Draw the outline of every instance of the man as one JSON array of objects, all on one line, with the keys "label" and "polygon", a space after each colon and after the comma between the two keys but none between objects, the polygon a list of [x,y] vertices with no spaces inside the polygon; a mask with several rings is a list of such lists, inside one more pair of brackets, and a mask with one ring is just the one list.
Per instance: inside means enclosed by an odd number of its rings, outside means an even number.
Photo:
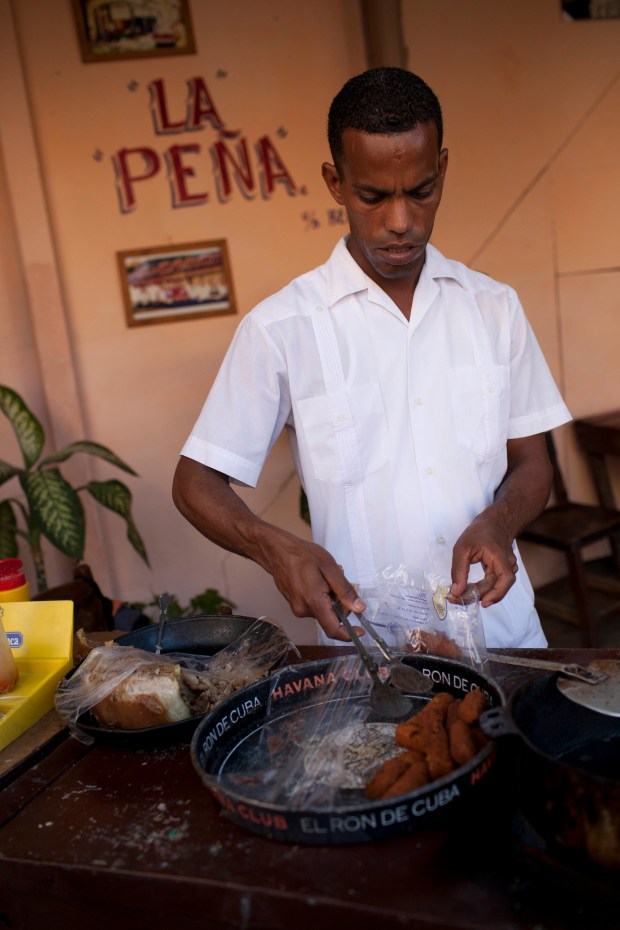
[{"label": "man", "polygon": [[[443,257],[429,242],[448,166],[440,106],[432,90],[417,76],[397,68],[375,68],[349,80],[331,104],[327,128],[333,164],[323,164],[322,175],[333,198],[346,209],[351,233],[337,244],[328,263],[295,280],[244,317],[177,467],[172,495],[178,508],[205,536],[227,549],[249,557],[270,573],[296,616],[314,616],[328,638],[348,640],[329,604],[331,590],[351,612],[365,609],[353,585],[371,585],[384,566],[402,564],[452,581],[452,595],[461,596],[469,582],[481,581],[484,628],[487,646],[545,646],[546,642],[533,603],[533,594],[513,539],[545,507],[551,488],[551,471],[543,433],[570,419],[513,289]],[[309,543],[256,517],[232,490],[229,480],[254,487],[269,450],[283,429],[287,430],[297,471],[308,498],[314,542]]]}]

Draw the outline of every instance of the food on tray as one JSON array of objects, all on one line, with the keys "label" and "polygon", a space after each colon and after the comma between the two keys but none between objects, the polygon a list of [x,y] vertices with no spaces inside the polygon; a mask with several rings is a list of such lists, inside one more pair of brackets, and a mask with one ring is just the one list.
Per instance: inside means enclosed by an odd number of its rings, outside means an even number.
[{"label": "food on tray", "polygon": [[461,718],[456,717],[448,726],[449,750],[451,757],[457,765],[462,765],[467,763],[478,751],[475,741],[469,726],[461,719]]},{"label": "food on tray", "polygon": [[374,775],[366,787],[366,796],[370,799],[374,800],[383,797],[393,784],[397,783],[400,778],[411,766],[416,759],[416,751],[411,751],[402,753],[387,760],[378,770]]},{"label": "food on tray", "polygon": [[114,645],[93,649],[80,668],[83,688],[95,697],[99,688],[107,691],[103,697],[91,704],[90,711],[102,726],[136,729],[177,722],[195,715],[208,713],[217,703],[266,674],[268,669],[238,662],[220,664],[211,671],[184,668],[166,656],[159,656],[133,648]]},{"label": "food on tray", "polygon": [[419,787],[431,780],[424,753],[417,750],[410,750],[388,760],[377,771],[366,787],[366,795],[369,799],[374,800],[392,797],[409,791]]},{"label": "food on tray", "polygon": [[90,709],[102,726],[129,729],[139,729],[179,721],[191,715],[190,702],[192,695],[183,682],[180,666],[160,665],[151,664],[135,671],[130,677],[121,681],[110,693]]},{"label": "food on tray", "polygon": [[479,716],[488,706],[488,701],[482,691],[476,689],[467,693],[461,700],[446,692],[438,692],[416,715],[398,724],[395,731],[395,741],[404,751],[383,763],[367,784],[365,790],[368,799],[377,800],[397,796],[420,787],[445,775],[470,761],[483,747],[487,740],[478,724]]},{"label": "food on tray", "polygon": [[293,717],[278,724],[285,727],[284,732],[289,732],[288,745],[294,754],[296,743],[303,753],[304,771],[311,779],[331,784],[334,789],[355,790],[363,789],[369,777],[382,762],[399,754],[394,738],[394,724],[381,722],[364,722],[349,724],[326,733],[317,732],[314,726],[309,737],[300,730],[299,721]]},{"label": "food on tray", "polygon": [[466,697],[461,700],[457,709],[458,717],[465,721],[465,723],[472,725],[477,722],[481,713],[489,706],[486,698],[482,691],[476,689],[467,693]]},{"label": "food on tray", "polygon": [[268,674],[288,652],[289,640],[280,628],[273,624],[257,621],[237,640],[211,657],[158,654],[128,646],[111,643],[92,648],[73,675],[62,681],[57,690],[55,705],[60,716],[75,729],[81,715],[88,710],[102,727],[134,730],[174,723],[209,712],[220,702]]}]

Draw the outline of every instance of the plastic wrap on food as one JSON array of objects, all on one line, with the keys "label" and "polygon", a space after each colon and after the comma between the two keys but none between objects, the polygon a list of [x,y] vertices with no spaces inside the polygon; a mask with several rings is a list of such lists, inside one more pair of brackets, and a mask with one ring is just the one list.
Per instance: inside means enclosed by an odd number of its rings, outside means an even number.
[{"label": "plastic wrap on food", "polygon": [[474,585],[470,586],[463,598],[450,597],[450,582],[417,569],[400,565],[385,567],[378,575],[374,586],[359,590],[367,606],[366,614],[388,643],[399,652],[419,652],[463,661],[480,670],[487,659],[486,647],[478,593]]},{"label": "plastic wrap on food", "polygon": [[112,643],[93,648],[73,674],[59,684],[55,697],[56,710],[78,739],[92,743],[92,737],[79,728],[79,717],[89,711],[102,727],[132,730],[154,727],[208,713],[217,703],[269,673],[294,646],[279,626],[261,621],[254,622],[244,635],[211,657],[192,656],[179,653],[158,654]]},{"label": "plastic wrap on food", "polygon": [[[267,709],[264,726],[244,742],[233,771],[229,768],[223,778],[225,787],[268,805],[282,806],[290,810],[333,810],[343,792],[360,792],[361,798],[368,778],[385,760],[400,751],[394,742],[395,724],[374,722],[367,699],[372,683],[356,655],[335,659],[326,680],[321,682],[314,698],[316,684],[307,679],[286,687],[299,687],[305,694],[304,702],[291,713],[281,713],[278,702],[278,674],[271,677],[273,699]],[[214,789],[223,786],[215,775],[212,780]],[[290,678],[290,668],[283,673]]]}]

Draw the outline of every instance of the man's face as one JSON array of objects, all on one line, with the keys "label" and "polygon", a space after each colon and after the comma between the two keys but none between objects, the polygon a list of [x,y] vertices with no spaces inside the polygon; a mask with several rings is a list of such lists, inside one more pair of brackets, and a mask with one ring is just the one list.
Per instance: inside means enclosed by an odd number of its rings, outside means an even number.
[{"label": "man's face", "polygon": [[436,126],[432,123],[422,123],[409,131],[397,134],[371,134],[351,129],[344,130],[343,139],[342,175],[330,164],[323,164],[323,177],[334,199],[346,209],[350,227],[349,250],[362,269],[378,284],[389,291],[389,281],[412,277],[416,282],[424,262],[426,245],[431,235],[437,210],[441,199],[448,158],[447,149],[439,152]]}]

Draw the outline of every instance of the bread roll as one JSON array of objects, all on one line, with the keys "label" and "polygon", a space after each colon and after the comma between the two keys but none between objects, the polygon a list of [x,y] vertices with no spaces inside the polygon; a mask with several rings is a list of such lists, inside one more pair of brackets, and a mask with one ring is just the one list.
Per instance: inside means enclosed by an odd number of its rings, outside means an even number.
[{"label": "bread roll", "polygon": [[140,729],[179,721],[191,717],[191,710],[186,697],[189,693],[183,684],[179,665],[147,665],[140,668],[114,688],[114,690],[92,708],[92,712],[102,726],[129,729]]}]

